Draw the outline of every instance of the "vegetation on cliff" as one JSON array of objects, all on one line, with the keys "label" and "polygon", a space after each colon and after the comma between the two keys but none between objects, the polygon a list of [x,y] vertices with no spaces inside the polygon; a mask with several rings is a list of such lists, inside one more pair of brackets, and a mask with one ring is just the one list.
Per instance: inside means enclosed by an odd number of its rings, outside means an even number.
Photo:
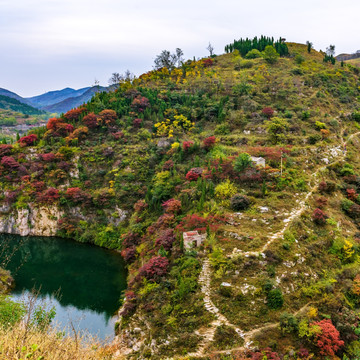
[{"label": "vegetation on cliff", "polygon": [[[324,63],[322,54],[303,45],[287,43],[282,57],[268,44],[245,58],[236,50],[220,56],[185,62],[180,66],[153,70],[132,81],[123,81],[115,92],[97,93],[86,105],[49,120],[46,127],[35,130],[15,145],[0,145],[2,200],[9,212],[27,207],[30,202],[36,206],[57,205],[65,214],[58,222],[58,235],[121,250],[129,266],[129,284],[118,330],[123,344],[133,349],[132,356],[158,358],[181,355],[221,357],[221,351],[238,350],[253,359],[301,358],[306,359],[338,355],[353,359],[360,356],[359,319],[355,310],[359,303],[359,223],[360,161],[357,155],[358,147],[360,82],[358,69],[349,65]],[[207,236],[200,248],[186,248],[183,243],[183,233],[193,229]]]}]

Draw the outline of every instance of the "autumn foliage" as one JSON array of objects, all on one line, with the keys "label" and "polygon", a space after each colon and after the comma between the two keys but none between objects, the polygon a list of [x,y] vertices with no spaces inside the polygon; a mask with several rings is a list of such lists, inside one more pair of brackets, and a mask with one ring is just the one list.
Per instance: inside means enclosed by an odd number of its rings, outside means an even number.
[{"label": "autumn foliage", "polygon": [[75,109],[70,110],[64,114],[65,119],[69,120],[70,121],[75,121],[79,120],[79,118],[86,110],[86,108],[84,107],[80,107]]},{"label": "autumn foliage", "polygon": [[274,110],[270,107],[266,107],[262,109],[262,114],[264,115],[269,119],[273,116],[274,112]]},{"label": "autumn foliage", "polygon": [[211,136],[206,138],[203,140],[203,146],[206,150],[210,150],[215,144],[216,142],[216,138],[215,136]]},{"label": "autumn foliage", "polygon": [[37,199],[39,203],[43,203],[50,204],[54,203],[55,201],[59,199],[60,195],[59,194],[59,190],[54,188],[49,188],[47,189],[38,195]]},{"label": "autumn foliage", "polygon": [[344,341],[340,340],[340,336],[339,332],[332,323],[332,320],[325,319],[320,321],[311,323],[310,326],[318,326],[321,330],[321,332],[315,335],[315,344],[320,350],[320,355],[334,357],[336,352],[342,347],[344,346]]},{"label": "autumn foliage", "polygon": [[82,119],[82,120],[85,125],[89,128],[92,129],[96,128],[99,124],[98,123],[98,117],[92,112],[88,114]]},{"label": "autumn foliage", "polygon": [[156,256],[152,258],[146,263],[146,264],[141,267],[139,271],[139,276],[144,277],[150,281],[157,281],[162,277],[167,274],[168,269],[169,265],[169,262],[167,258],[162,256]]},{"label": "autumn foliage", "polygon": [[164,208],[165,212],[174,214],[178,213],[181,209],[181,201],[177,200],[172,198],[173,199],[170,199],[165,202],[163,202],[162,207]]},{"label": "autumn foliage", "polygon": [[313,221],[319,225],[321,225],[325,224],[327,219],[328,219],[328,215],[320,209],[318,208],[316,208],[313,213],[312,216]]},{"label": "autumn foliage", "polygon": [[24,146],[29,146],[34,145],[34,144],[37,140],[37,135],[35,134],[32,134],[25,136],[19,139],[18,142],[19,143]]}]

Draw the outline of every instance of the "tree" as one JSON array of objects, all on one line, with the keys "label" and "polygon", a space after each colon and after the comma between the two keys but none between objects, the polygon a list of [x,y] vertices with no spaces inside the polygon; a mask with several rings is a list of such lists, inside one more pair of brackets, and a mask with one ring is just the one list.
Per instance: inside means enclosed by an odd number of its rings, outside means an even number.
[{"label": "tree", "polygon": [[263,50],[263,58],[270,64],[274,64],[277,62],[280,55],[279,55],[273,45],[268,45],[265,48],[264,52]]},{"label": "tree", "polygon": [[128,69],[123,73],[125,74],[121,74],[117,72],[112,73],[112,75],[108,81],[109,85],[115,85],[119,86],[120,83],[129,81],[129,82],[133,81],[135,77],[133,73]]},{"label": "tree", "polygon": [[235,161],[234,168],[237,172],[242,172],[252,165],[252,160],[250,155],[246,153],[241,153],[236,159]]},{"label": "tree", "polygon": [[210,42],[209,43],[209,44],[207,48],[206,48],[209,52],[210,53],[210,57],[214,55],[213,54],[214,48]]},{"label": "tree", "polygon": [[181,65],[183,61],[183,52],[180,48],[176,48],[175,53],[172,54],[171,52],[167,50],[163,50],[159,55],[157,55],[154,61],[155,65],[155,69],[157,70],[165,67],[166,68],[171,72],[176,66],[181,66]]},{"label": "tree", "polygon": [[270,137],[270,140],[275,144],[277,143],[284,138],[284,134],[288,128],[288,124],[287,120],[276,117],[274,117],[269,121],[265,122],[268,133]]},{"label": "tree", "polygon": [[332,321],[328,319],[325,319],[318,322],[314,322],[310,324],[310,327],[317,326],[321,329],[321,332],[315,335],[315,344],[320,350],[320,355],[334,357],[336,352],[342,347],[344,346],[344,341],[340,340],[340,334],[339,332],[332,323]]},{"label": "tree", "polygon": [[309,41],[306,41],[307,49],[308,53],[310,53],[312,48],[313,48],[313,43]]},{"label": "tree", "polygon": [[116,72],[113,72],[109,80],[108,81],[109,85],[116,85],[118,86],[124,79],[123,75],[120,74]]},{"label": "tree", "polygon": [[326,48],[326,54],[330,57],[335,55],[335,45],[328,45],[330,46]]}]

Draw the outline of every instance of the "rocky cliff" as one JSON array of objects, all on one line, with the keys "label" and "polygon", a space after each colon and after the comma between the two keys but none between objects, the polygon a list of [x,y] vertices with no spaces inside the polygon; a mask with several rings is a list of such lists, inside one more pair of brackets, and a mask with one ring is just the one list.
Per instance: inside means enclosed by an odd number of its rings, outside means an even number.
[{"label": "rocky cliff", "polygon": [[12,210],[7,206],[0,207],[0,232],[3,233],[15,234],[23,236],[33,235],[42,236],[54,236],[56,233],[58,225],[58,219],[64,214],[56,206],[36,207],[34,205],[30,204],[28,209],[22,209]]}]

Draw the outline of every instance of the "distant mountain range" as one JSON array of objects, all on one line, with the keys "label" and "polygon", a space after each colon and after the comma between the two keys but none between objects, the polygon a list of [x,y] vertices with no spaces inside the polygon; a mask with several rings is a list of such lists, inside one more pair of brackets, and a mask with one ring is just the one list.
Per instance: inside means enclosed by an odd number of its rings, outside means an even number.
[{"label": "distant mountain range", "polygon": [[[51,91],[37,96],[25,98],[22,97],[17,94],[6,89],[0,88],[0,96],[4,97],[0,103],[0,108],[7,109],[12,109],[12,100],[15,100],[23,104],[25,104],[36,109],[32,110],[24,108],[25,114],[36,114],[36,112],[32,112],[37,109],[38,113],[45,111],[53,113],[64,113],[71,109],[89,101],[96,92],[103,91],[109,91],[111,88],[95,86],[93,87],[87,87],[76,90],[71,88],[66,88],[61,90]],[[15,110],[18,111],[22,110]]]},{"label": "distant mountain range", "polygon": [[69,98],[74,98],[83,95],[86,91],[90,89],[90,87],[86,87],[78,90],[75,90],[71,88],[67,88],[60,90],[52,91],[36,96],[27,98],[28,101],[38,108],[42,108],[59,103]]}]

